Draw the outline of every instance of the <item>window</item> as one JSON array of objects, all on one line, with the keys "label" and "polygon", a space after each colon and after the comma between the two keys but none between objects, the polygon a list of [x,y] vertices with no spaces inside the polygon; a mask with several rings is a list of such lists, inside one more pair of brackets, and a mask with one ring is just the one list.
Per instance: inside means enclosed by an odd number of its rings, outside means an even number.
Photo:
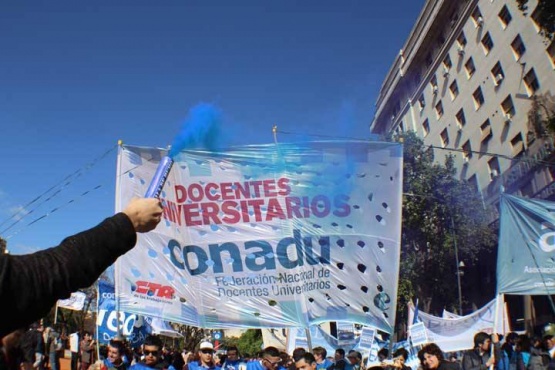
[{"label": "window", "polygon": [[555,41],[553,41],[546,50],[548,54],[553,67],[555,70]]},{"label": "window", "polygon": [[457,41],[457,52],[459,56],[459,58],[463,56],[464,54],[465,47],[467,43],[467,41],[465,35],[463,31],[460,32],[462,33],[458,36]]},{"label": "window", "polygon": [[524,44],[520,35],[517,35],[513,41],[512,40],[511,47],[512,49],[516,59],[519,60],[521,56],[525,53],[526,49],[525,45]]},{"label": "window", "polygon": [[432,92],[434,95],[437,94],[438,90],[438,84],[436,76],[434,75],[431,80],[430,83],[430,85]]},{"label": "window", "polygon": [[482,92],[481,87],[479,87],[474,91],[473,96],[474,101],[476,110],[478,110],[484,103],[485,102],[484,97]]},{"label": "window", "polygon": [[536,7],[532,13],[531,16],[532,21],[537,32],[540,32],[541,30],[541,23],[540,16],[541,11],[540,6],[536,6]]},{"label": "window", "polygon": [[444,112],[443,109],[442,102],[440,101],[435,105],[436,116],[438,120],[442,117]]},{"label": "window", "polygon": [[501,107],[504,115],[506,119],[510,121],[514,116],[516,112],[515,110],[514,103],[513,103],[511,95],[508,95],[503,101],[501,104]]},{"label": "window", "polygon": [[468,140],[463,144],[462,149],[463,150],[462,154],[464,162],[467,163],[469,162],[470,158],[472,158],[472,152],[470,140]]},{"label": "window", "polygon": [[456,117],[457,124],[460,129],[465,126],[466,122],[465,113],[464,115],[464,111],[462,108],[457,112]]},{"label": "window", "polygon": [[487,142],[491,139],[493,135],[491,125],[489,119],[488,119],[480,126],[481,134],[481,141],[482,143]]},{"label": "window", "polygon": [[496,177],[500,175],[500,169],[499,162],[497,157],[492,157],[488,162],[488,167],[490,174],[491,181],[492,180],[496,178]]},{"label": "window", "polygon": [[533,68],[524,76],[524,80],[529,96],[533,95],[539,88],[540,87],[539,82],[535,73],[534,69]]},{"label": "window", "polygon": [[472,57],[471,56],[465,64],[465,69],[467,73],[467,77],[470,78],[472,77],[476,70]]},{"label": "window", "polygon": [[500,62],[497,62],[491,71],[492,79],[495,86],[499,86],[503,80],[505,76]]},{"label": "window", "polygon": [[418,100],[420,110],[422,111],[424,109],[425,105],[425,100],[424,95],[421,95]]},{"label": "window", "polygon": [[479,188],[478,183],[477,176],[474,174],[467,180],[468,182],[476,193],[480,192],[479,191]]},{"label": "window", "polygon": [[433,54],[429,53],[426,55],[425,62],[426,67],[430,67],[432,65],[433,61],[432,55]]},{"label": "window", "polygon": [[483,47],[484,51],[485,54],[488,55],[494,45],[493,41],[489,33],[490,32],[486,32],[485,36],[482,38],[481,43]]},{"label": "window", "polygon": [[450,57],[448,53],[443,62],[444,72],[445,72],[444,75],[448,73],[452,66],[452,62]]},{"label": "window", "polygon": [[426,136],[428,135],[430,131],[430,127],[428,119],[426,119],[423,123],[422,125],[424,134],[424,136]]},{"label": "window", "polygon": [[483,18],[480,10],[478,6],[477,6],[471,16],[473,20],[476,27],[481,27],[483,24]]},{"label": "window", "polygon": [[498,16],[502,25],[503,29],[504,29],[508,26],[512,19],[512,17],[506,5],[505,4],[499,13]]},{"label": "window", "polygon": [[398,126],[394,130],[397,135],[398,135],[402,134],[405,130],[404,129],[404,123],[402,122],[400,122]]},{"label": "window", "polygon": [[516,157],[524,153],[524,144],[522,135],[520,132],[511,139],[512,154]]},{"label": "window", "polygon": [[449,88],[451,95],[452,100],[453,100],[457,97],[459,93],[457,81],[455,80],[450,84]]},{"label": "window", "polygon": [[441,133],[440,135],[442,144],[442,147],[447,147],[449,143],[449,138],[447,128],[445,128]]}]

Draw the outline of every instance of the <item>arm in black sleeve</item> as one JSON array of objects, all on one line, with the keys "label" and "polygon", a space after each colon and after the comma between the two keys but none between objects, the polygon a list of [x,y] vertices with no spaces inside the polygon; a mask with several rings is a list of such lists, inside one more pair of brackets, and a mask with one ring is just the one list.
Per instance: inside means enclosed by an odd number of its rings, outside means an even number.
[{"label": "arm in black sleeve", "polygon": [[136,234],[131,220],[123,213],[118,213],[93,228],[67,238],[58,246],[27,255],[0,255],[0,298],[5,313],[0,320],[0,338],[12,331],[29,324],[41,318],[51,309],[58,299],[65,298],[78,289],[88,287],[93,284],[103,271],[134,246],[136,242]]}]

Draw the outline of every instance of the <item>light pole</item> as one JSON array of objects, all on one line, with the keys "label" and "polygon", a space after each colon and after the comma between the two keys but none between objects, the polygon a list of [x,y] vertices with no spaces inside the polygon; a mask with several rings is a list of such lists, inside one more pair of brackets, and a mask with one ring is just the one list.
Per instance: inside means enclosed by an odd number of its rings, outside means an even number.
[{"label": "light pole", "polygon": [[464,263],[459,261],[458,249],[457,245],[456,236],[454,229],[454,220],[451,214],[451,230],[453,239],[455,255],[456,265],[456,270],[458,290],[459,309],[459,313],[462,317],[463,316],[462,307],[462,299],[461,278],[461,268],[464,267]]}]

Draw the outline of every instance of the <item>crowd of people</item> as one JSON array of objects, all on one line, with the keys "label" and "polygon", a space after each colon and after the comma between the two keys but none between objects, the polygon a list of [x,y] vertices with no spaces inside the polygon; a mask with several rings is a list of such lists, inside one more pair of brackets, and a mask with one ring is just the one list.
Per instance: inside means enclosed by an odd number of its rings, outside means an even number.
[{"label": "crowd of people", "polygon": [[[417,370],[555,370],[555,339],[551,335],[531,338],[525,334],[509,333],[504,340],[501,336],[478,332],[474,337],[474,348],[461,353],[444,353],[437,343],[429,343],[417,348],[418,364],[409,364],[409,351],[404,348],[398,348],[390,357],[387,347],[379,350],[375,361],[370,361],[358,351],[353,349],[347,352],[341,348],[336,349],[332,357],[323,346],[309,349],[299,347],[294,349],[291,354],[272,346],[267,347],[256,354],[241,354],[238,348],[234,346],[216,349],[210,341],[202,341],[195,351],[181,350],[165,346],[159,336],[148,335],[141,346],[132,349],[124,338],[111,339],[108,345],[99,346],[100,350],[96,353],[97,345],[89,332],[83,332],[78,347],[77,360],[72,357],[71,370],[147,370],[151,369],[170,370]],[[51,328],[43,329],[41,324],[35,323],[23,335],[20,342],[22,352],[18,368],[24,370],[60,370],[60,341],[66,338],[65,347],[71,347],[71,339]]]}]

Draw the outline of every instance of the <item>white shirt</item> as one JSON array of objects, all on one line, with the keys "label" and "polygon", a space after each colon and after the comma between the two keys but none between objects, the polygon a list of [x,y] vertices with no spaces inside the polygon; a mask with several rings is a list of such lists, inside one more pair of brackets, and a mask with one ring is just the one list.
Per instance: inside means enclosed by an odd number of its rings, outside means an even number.
[{"label": "white shirt", "polygon": [[79,349],[79,335],[77,332],[69,335],[69,341],[70,351],[73,352],[77,353]]}]

